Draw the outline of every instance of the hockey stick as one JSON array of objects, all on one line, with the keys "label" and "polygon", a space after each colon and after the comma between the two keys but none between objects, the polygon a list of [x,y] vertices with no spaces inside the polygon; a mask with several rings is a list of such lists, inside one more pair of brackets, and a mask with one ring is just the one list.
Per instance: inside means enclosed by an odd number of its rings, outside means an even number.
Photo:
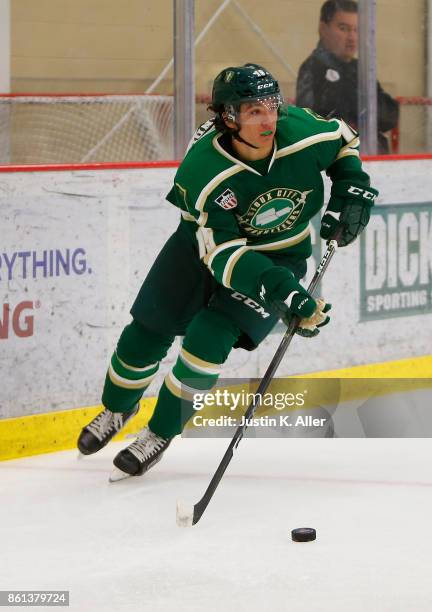
[{"label": "hockey stick", "polygon": [[[291,321],[275,354],[261,381],[252,401],[243,417],[243,424],[238,427],[225,453],[202,498],[192,508],[180,502],[177,503],[177,525],[182,526],[189,526],[194,525],[200,520],[223,476],[247,428],[247,423],[253,416],[260,403],[260,399],[267,389],[292,340],[300,321],[299,316],[294,316]],[[318,284],[321,280],[338,246],[337,238],[330,241],[325,252],[307,289],[309,293],[313,294]]]}]

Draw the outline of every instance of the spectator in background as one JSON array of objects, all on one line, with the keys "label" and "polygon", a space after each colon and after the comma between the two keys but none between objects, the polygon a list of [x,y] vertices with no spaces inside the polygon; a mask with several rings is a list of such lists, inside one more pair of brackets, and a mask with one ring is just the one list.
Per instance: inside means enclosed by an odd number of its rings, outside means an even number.
[{"label": "spectator in background", "polygon": [[[296,89],[296,106],[310,108],[326,118],[337,117],[342,118],[353,127],[357,127],[358,115],[358,62],[356,58],[358,38],[357,32],[358,26],[357,2],[353,0],[327,0],[321,7],[319,30],[319,42],[316,48],[301,66],[298,75]],[[378,153],[389,153],[389,144],[385,133],[397,125],[399,117],[399,104],[377,83],[378,139]]]}]

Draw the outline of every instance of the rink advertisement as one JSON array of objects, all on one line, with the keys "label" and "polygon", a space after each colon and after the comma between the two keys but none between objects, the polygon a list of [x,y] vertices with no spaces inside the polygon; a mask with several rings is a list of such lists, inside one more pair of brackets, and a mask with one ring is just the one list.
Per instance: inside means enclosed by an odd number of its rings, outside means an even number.
[{"label": "rink advertisement", "polygon": [[99,403],[99,390],[104,378],[109,354],[120,329],[128,321],[130,303],[151,263],[153,255],[175,227],[176,215],[169,205],[161,206],[172,174],[162,179],[163,173],[149,170],[150,174],[133,173],[138,180],[130,183],[130,172],[51,172],[2,174],[0,184],[0,208],[2,221],[0,251],[0,367],[3,375],[0,391],[0,418],[92,405]]},{"label": "rink advertisement", "polygon": [[432,308],[431,282],[432,262],[432,202],[410,204],[409,209],[396,205],[384,205],[374,208],[367,231],[361,238],[360,278],[361,308],[361,320],[372,320],[390,317],[402,317],[431,312]]},{"label": "rink advertisement", "polygon": [[[0,391],[0,419],[98,405],[109,359],[121,331],[130,318],[129,309],[138,290],[156,255],[178,224],[178,211],[165,200],[175,173],[175,168],[148,168],[144,169],[29,172],[2,172],[0,179],[0,211],[2,219],[0,249],[0,365],[2,376]],[[349,247],[338,249],[319,291],[332,305],[332,322],[314,339],[295,338],[278,370],[278,376],[324,371],[428,355],[432,341],[430,280],[431,266],[431,225],[432,161],[369,163],[367,169],[381,193],[365,236]],[[233,350],[224,369],[231,377],[258,377],[263,374],[280,341],[283,329],[281,325],[254,351]],[[309,262],[306,285],[310,279],[325,247],[319,240],[319,224],[316,219],[311,228],[314,250]],[[159,385],[176,360],[179,343],[177,339],[148,392],[149,397],[155,396]]]},{"label": "rink advertisement", "polygon": [[[35,250],[5,251],[0,253],[0,284],[8,287],[8,301],[3,302],[0,320],[0,340],[7,340],[13,336],[17,338],[27,338],[33,336],[35,332],[35,317],[42,304],[41,299],[24,299],[28,293],[47,292],[40,284],[38,289],[33,289],[33,282],[38,280],[79,276],[86,273],[92,274],[91,268],[87,267],[86,250],[81,247],[76,248],[54,248]],[[33,237],[26,243],[32,245],[35,238]]]}]

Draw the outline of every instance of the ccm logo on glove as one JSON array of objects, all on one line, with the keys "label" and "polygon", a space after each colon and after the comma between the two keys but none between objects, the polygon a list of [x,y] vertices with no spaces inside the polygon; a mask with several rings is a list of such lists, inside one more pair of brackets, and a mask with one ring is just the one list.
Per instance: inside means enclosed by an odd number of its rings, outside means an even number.
[{"label": "ccm logo on glove", "polygon": [[352,186],[350,186],[347,191],[352,194],[354,195],[363,196],[365,199],[373,201],[375,200],[377,194],[358,187]]}]

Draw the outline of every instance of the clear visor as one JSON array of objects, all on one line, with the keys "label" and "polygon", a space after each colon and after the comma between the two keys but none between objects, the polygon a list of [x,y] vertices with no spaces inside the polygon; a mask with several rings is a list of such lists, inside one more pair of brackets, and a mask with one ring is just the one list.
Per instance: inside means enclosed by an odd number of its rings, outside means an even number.
[{"label": "clear visor", "polygon": [[238,119],[240,114],[253,116],[256,115],[258,121],[260,120],[259,113],[255,112],[261,108],[271,112],[278,111],[278,110],[284,102],[282,94],[273,94],[265,96],[265,95],[254,98],[246,98],[244,101],[240,100],[235,107],[232,105],[227,105],[226,109],[228,114],[233,118]]},{"label": "clear visor", "polygon": [[265,106],[269,110],[273,111],[274,110],[278,110],[284,101],[283,97],[280,93],[278,94],[273,94],[265,96],[261,96],[251,100],[251,99],[246,100],[240,104],[246,103],[259,104]]}]

